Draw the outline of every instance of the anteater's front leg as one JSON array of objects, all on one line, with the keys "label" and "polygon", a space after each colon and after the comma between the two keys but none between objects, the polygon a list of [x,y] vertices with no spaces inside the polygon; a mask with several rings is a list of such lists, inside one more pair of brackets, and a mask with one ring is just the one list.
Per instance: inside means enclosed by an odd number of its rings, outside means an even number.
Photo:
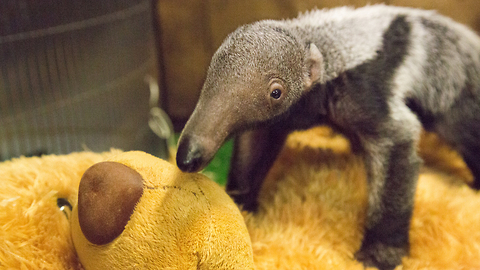
[{"label": "anteater's front leg", "polygon": [[416,146],[418,135],[418,129],[414,127],[418,124],[402,121],[396,123],[392,121],[386,130],[380,132],[380,137],[362,139],[368,176],[368,186],[369,190],[367,219],[366,220],[366,229],[362,245],[355,256],[367,266],[375,266],[381,269],[393,269],[401,263],[401,258],[409,253],[409,230],[413,207],[415,190],[418,177],[420,162],[416,152]]},{"label": "anteater's front leg", "polygon": [[234,148],[229,175],[226,190],[236,203],[243,206],[243,210],[253,211],[257,210],[258,204],[258,195],[264,179],[269,170],[283,146],[288,133],[284,130],[273,127],[265,127],[247,131],[236,136],[234,144]]}]

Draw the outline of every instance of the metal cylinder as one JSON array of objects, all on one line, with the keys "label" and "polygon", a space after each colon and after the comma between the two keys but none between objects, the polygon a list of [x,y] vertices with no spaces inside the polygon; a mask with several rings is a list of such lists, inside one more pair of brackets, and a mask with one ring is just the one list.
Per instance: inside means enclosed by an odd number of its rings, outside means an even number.
[{"label": "metal cylinder", "polygon": [[151,109],[149,104],[150,92],[147,77],[156,79],[158,70],[152,15],[152,2],[148,0],[104,0],[100,1],[84,0],[71,1],[55,0],[1,0],[0,5],[0,159],[4,160],[21,155],[62,154],[83,150],[104,151],[113,147],[125,150],[139,149],[164,157],[166,153],[165,143],[150,130],[148,123]]}]

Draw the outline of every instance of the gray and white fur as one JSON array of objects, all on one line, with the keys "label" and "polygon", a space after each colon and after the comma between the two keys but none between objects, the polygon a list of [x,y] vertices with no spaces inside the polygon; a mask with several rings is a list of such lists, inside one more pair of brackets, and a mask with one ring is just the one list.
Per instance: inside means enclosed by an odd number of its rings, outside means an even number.
[{"label": "gray and white fur", "polygon": [[422,127],[436,132],[459,151],[475,177],[473,188],[480,189],[480,38],[468,28],[432,11],[377,5],[355,9],[346,7],[312,11],[291,20],[274,21],[266,20],[243,26],[228,36],[213,57],[207,75],[198,103],[180,137],[177,158],[179,168],[190,173],[204,168],[227,138],[235,136],[235,145],[227,189],[238,204],[249,210],[257,209],[257,196],[263,180],[290,131],[327,123],[350,138],[355,151],[363,155],[368,173],[369,195],[368,212],[364,240],[356,257],[367,265],[377,266],[381,269],[393,269],[409,251],[408,234],[420,161],[416,149]]}]

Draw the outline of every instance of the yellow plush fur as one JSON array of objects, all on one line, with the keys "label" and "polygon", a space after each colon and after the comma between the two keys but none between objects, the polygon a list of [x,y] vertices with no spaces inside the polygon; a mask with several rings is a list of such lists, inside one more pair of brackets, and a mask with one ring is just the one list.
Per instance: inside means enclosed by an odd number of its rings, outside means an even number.
[{"label": "yellow plush fur", "polygon": [[[357,251],[361,244],[366,202],[366,178],[362,160],[351,153],[348,141],[326,128],[316,128],[309,131],[295,134],[290,137],[279,159],[271,170],[261,195],[260,210],[256,215],[248,214],[245,219],[252,239],[256,269],[363,269],[363,266],[353,259],[353,254]],[[480,195],[464,183],[472,180],[472,176],[458,155],[433,135],[425,133],[420,144],[420,153],[425,161],[419,180],[410,235],[411,243],[411,253],[397,269],[480,269],[480,215],[476,209],[480,209]]]},{"label": "yellow plush fur", "polygon": [[11,161],[0,163],[0,269],[79,269],[78,261],[71,241],[69,221],[66,216],[70,214],[68,208],[64,214],[57,206],[57,198],[66,198],[73,206],[77,200],[77,189],[80,178],[85,170],[94,163],[101,161],[111,154],[109,153],[99,154],[86,152],[72,154],[65,156],[51,156],[28,158],[22,158]]},{"label": "yellow plush fur", "polygon": [[[268,176],[261,193],[259,213],[243,213],[252,243],[255,269],[363,269],[362,265],[353,259],[353,255],[359,248],[362,238],[366,201],[366,181],[362,159],[352,154],[348,142],[342,137],[325,128],[316,128],[309,131],[295,134],[289,137],[287,144]],[[56,206],[57,197],[67,198],[72,204],[76,204],[76,189],[82,173],[91,165],[109,157],[112,153],[96,154],[87,152],[62,156],[50,156],[39,158],[23,158],[0,164],[0,269],[81,269],[70,238],[69,220]],[[418,184],[414,214],[410,233],[411,243],[411,253],[397,269],[480,269],[480,213],[480,195],[466,186],[472,177],[458,155],[430,134],[426,134],[420,146],[420,151],[425,161]]]}]

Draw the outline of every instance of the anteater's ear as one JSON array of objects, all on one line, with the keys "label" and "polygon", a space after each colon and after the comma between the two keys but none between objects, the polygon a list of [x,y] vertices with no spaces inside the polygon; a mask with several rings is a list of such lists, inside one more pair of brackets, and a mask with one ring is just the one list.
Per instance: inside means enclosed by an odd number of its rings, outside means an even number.
[{"label": "anteater's ear", "polygon": [[323,63],[323,57],[316,45],[314,43],[310,43],[306,53],[306,65],[309,72],[305,80],[306,89],[310,89],[315,82],[323,81],[324,72]]}]

